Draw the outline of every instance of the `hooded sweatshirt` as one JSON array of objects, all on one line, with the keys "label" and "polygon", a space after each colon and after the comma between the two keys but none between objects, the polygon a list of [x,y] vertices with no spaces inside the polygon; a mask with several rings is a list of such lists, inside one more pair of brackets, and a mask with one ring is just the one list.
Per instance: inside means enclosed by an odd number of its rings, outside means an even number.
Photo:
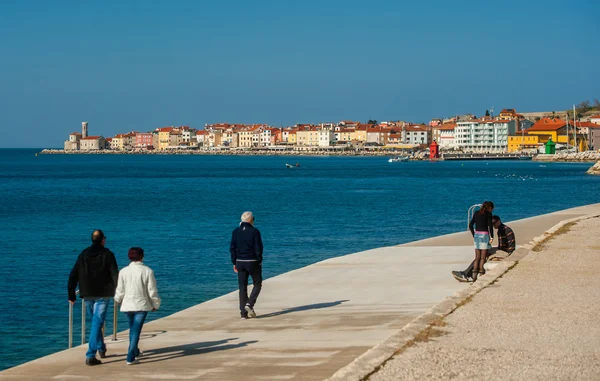
[{"label": "hooded sweatshirt", "polygon": [[79,283],[80,297],[84,298],[105,297],[112,297],[114,296],[118,278],[118,268],[115,256],[111,251],[100,244],[95,243],[81,252],[70,274],[68,284],[68,299],[72,301],[76,300],[75,289]]}]

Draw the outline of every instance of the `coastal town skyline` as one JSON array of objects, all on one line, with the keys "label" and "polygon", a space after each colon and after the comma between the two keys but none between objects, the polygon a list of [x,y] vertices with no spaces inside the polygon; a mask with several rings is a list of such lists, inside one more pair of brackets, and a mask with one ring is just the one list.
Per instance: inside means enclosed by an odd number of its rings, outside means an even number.
[{"label": "coastal town skyline", "polygon": [[191,126],[176,126],[158,127],[152,130],[119,133],[111,137],[88,134],[88,122],[82,122],[81,132],[76,131],[69,134],[61,152],[81,152],[100,151],[150,153],[187,152],[198,150],[205,152],[258,149],[267,149],[272,152],[285,151],[325,151],[333,153],[350,149],[364,151],[376,148],[386,150],[408,149],[412,152],[428,150],[430,145],[437,155],[437,151],[476,153],[518,153],[530,155],[546,151],[547,143],[560,150],[572,148],[579,152],[598,149],[600,145],[600,102],[583,101],[571,111],[534,112],[522,113],[513,108],[501,110],[498,115],[494,115],[493,110],[486,110],[483,116],[467,114],[446,118],[434,118],[426,124],[398,120],[394,121],[369,120],[365,123],[349,120],[278,127],[264,124],[217,123],[204,125],[202,129]]},{"label": "coastal town skyline", "polygon": [[470,1],[450,4],[442,1],[422,3],[337,1],[313,3],[263,2],[251,4],[237,1],[225,4],[182,1],[175,6],[165,2],[71,2],[51,3],[33,0],[1,4],[0,18],[3,53],[7,59],[0,62],[0,108],[6,135],[0,147],[56,147],[56,136],[66,136],[80,121],[89,120],[107,137],[123,131],[171,125],[201,125],[223,121],[267,124],[277,126],[347,119],[365,122],[369,119],[426,122],[432,118],[508,107],[532,111],[561,110],[581,99],[592,99],[600,93],[599,83],[593,80],[600,53],[594,49],[600,3],[588,1],[551,1],[540,7],[534,2],[505,1],[492,4]]}]

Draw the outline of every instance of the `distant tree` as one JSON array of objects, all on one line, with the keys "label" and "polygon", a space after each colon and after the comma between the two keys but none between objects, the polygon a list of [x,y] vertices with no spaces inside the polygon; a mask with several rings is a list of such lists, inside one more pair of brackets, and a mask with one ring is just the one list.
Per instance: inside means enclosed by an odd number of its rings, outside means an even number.
[{"label": "distant tree", "polygon": [[368,124],[373,125],[377,125],[378,123],[378,121],[377,120],[373,120],[369,119],[367,123]]},{"label": "distant tree", "polygon": [[538,116],[539,117],[535,117],[535,120],[538,121],[542,119]]},{"label": "distant tree", "polygon": [[487,117],[491,116],[490,115],[490,114],[489,110],[486,110],[485,115]]},{"label": "distant tree", "polygon": [[594,109],[599,110],[600,110],[600,100],[596,99],[594,99],[593,106]]},{"label": "distant tree", "polygon": [[590,102],[586,100],[581,102],[576,106],[576,110],[577,114],[582,114],[592,109],[591,103]]}]

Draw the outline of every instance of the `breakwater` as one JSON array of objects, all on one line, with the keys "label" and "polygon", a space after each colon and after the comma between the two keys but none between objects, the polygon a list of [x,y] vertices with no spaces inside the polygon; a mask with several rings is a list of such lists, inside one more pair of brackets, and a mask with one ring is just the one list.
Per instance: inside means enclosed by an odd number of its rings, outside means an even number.
[{"label": "breakwater", "polygon": [[[38,154],[59,155],[78,155],[82,154],[103,155],[182,155],[235,156],[386,156],[402,154],[402,150],[384,149],[282,149],[249,149],[245,150],[227,149],[216,149],[212,150],[200,149],[184,149],[160,150],[97,150],[83,151],[52,149],[44,149]],[[424,158],[424,154],[417,153],[410,156],[416,160]]]},{"label": "breakwater", "polygon": [[535,156],[534,159],[536,161],[551,162],[593,162],[600,161],[600,151],[584,151],[586,152],[570,153],[557,153],[552,155],[548,154],[540,154]]},{"label": "breakwater", "polygon": [[519,160],[524,157],[528,159],[532,159],[532,156],[524,156],[518,153],[452,153],[450,154],[446,153],[442,155],[444,160]]},{"label": "breakwater", "polygon": [[597,163],[590,168],[587,172],[589,174],[596,175],[600,175],[600,161],[597,162]]}]

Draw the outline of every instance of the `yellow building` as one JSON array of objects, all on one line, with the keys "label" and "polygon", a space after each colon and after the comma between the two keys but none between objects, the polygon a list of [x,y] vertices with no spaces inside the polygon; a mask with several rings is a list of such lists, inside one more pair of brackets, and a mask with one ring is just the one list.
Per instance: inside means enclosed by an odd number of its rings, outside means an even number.
[{"label": "yellow building", "polygon": [[170,135],[171,131],[175,128],[171,127],[167,127],[163,128],[158,129],[158,143],[159,143],[158,147],[154,147],[160,150],[164,150],[168,148],[170,144]]},{"label": "yellow building", "polygon": [[522,150],[522,149],[527,150],[538,149],[540,142],[540,135],[516,135],[512,136],[508,136],[508,153],[518,152]]},{"label": "yellow building", "polygon": [[298,146],[319,146],[319,131],[315,130],[307,129],[301,129],[296,132],[296,138]]},{"label": "yellow building", "polygon": [[252,147],[253,139],[253,133],[255,129],[256,128],[250,128],[248,129],[239,131],[238,135],[239,137],[238,147]]},{"label": "yellow building", "polygon": [[288,144],[295,145],[296,145],[297,141],[297,131],[291,131],[293,132],[289,132],[288,137]]},{"label": "yellow building", "polygon": [[111,141],[110,148],[113,150],[123,150],[124,148],[124,138],[123,134],[119,134],[114,137],[113,137]]},{"label": "yellow building", "polygon": [[345,129],[344,130],[340,130],[335,132],[335,134],[338,142],[339,141],[344,142],[348,142],[352,141],[352,135],[354,131],[355,130]]},{"label": "yellow building", "polygon": [[[537,122],[530,128],[525,130],[525,134],[518,134],[508,137],[508,152],[517,152],[523,149],[528,149],[537,148],[551,140],[556,143],[565,145],[574,146],[575,142],[575,138],[573,134],[573,127],[568,127],[566,121],[559,119],[543,118]],[[587,139],[585,135],[577,134],[577,144],[579,151],[584,151],[588,149]],[[570,134],[567,136],[567,129]]]},{"label": "yellow building", "polygon": [[364,128],[360,127],[351,133],[351,140],[353,141],[362,142],[366,142],[367,138],[367,128]]}]

